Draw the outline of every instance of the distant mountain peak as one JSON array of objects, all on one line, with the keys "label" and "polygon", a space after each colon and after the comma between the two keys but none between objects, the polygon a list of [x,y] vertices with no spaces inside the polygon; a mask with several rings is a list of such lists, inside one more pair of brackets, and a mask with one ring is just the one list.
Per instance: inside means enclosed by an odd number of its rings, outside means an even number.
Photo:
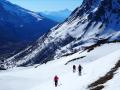
[{"label": "distant mountain peak", "polygon": [[63,9],[65,10],[55,11],[50,11],[40,12],[39,14],[43,15],[43,16],[53,20],[59,22],[59,23],[64,21],[71,13],[72,12],[68,9]]},{"label": "distant mountain peak", "polygon": [[66,9],[61,10],[59,11],[69,12],[73,12],[71,10],[66,8]]}]

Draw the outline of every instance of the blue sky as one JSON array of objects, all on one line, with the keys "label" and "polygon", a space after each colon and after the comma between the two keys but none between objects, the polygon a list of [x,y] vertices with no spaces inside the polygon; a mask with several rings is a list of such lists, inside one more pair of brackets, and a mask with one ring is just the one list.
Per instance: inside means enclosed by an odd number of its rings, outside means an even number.
[{"label": "blue sky", "polygon": [[74,10],[76,7],[81,5],[82,1],[83,0],[8,0],[15,4],[18,4],[19,6],[23,6],[22,7],[30,10],[39,12],[40,11],[57,11],[61,10],[66,9]]}]

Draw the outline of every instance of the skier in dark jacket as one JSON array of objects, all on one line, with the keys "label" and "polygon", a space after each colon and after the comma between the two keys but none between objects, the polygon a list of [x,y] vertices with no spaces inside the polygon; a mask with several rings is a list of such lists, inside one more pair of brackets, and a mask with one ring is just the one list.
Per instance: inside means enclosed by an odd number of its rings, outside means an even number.
[{"label": "skier in dark jacket", "polygon": [[73,65],[73,73],[77,72],[76,71],[76,67],[77,66]]},{"label": "skier in dark jacket", "polygon": [[78,72],[79,76],[81,76],[82,66],[80,64],[78,67]]},{"label": "skier in dark jacket", "polygon": [[59,86],[58,85],[58,82],[59,78],[57,75],[54,77],[55,87]]}]

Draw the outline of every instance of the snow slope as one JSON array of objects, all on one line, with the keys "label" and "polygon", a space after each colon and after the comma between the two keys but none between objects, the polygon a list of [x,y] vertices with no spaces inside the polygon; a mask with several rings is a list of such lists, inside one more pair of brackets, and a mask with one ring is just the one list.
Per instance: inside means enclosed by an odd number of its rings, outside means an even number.
[{"label": "snow slope", "polygon": [[[25,68],[20,67],[3,71],[0,72],[0,85],[2,85],[0,88],[0,90],[57,90],[89,90],[87,86],[102,76],[103,76],[109,71],[113,68],[120,58],[120,43],[115,43],[117,44],[106,44],[96,48],[90,52],[85,51],[83,52],[79,52],[72,55],[63,57],[59,59],[56,58],[56,59],[45,64],[32,66],[30,67],[23,67]],[[120,89],[119,84],[115,84],[118,83],[119,83],[119,77],[118,75],[120,74],[119,69],[116,73],[114,78],[106,83],[106,88],[105,86],[104,90],[118,90]],[[73,64],[77,65],[81,64],[83,68],[82,72],[82,76],[78,76],[78,73],[72,73],[72,66]],[[60,79],[58,88],[54,87],[53,78],[56,75],[58,75]],[[86,56],[84,58],[80,59],[76,59],[75,61],[71,61],[71,60],[82,56]],[[70,61],[67,65],[64,65],[69,61]]]}]

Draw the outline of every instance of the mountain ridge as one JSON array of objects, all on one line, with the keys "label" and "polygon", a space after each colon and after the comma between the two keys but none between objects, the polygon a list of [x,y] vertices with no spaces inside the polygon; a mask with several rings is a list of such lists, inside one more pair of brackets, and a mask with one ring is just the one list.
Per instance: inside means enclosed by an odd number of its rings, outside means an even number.
[{"label": "mountain ridge", "polygon": [[14,4],[13,4],[6,0],[0,0],[0,59],[7,58],[15,54],[24,49],[35,41],[42,35],[46,32],[48,32],[50,28],[57,24],[57,23],[40,15],[38,15],[34,12],[28,10]]},{"label": "mountain ridge", "polygon": [[[40,16],[41,15],[45,17],[50,19],[59,23],[63,22],[71,13],[72,12],[68,9],[63,9],[65,10],[55,11],[50,11],[40,12]],[[38,12],[38,14],[39,14],[39,13]]]},{"label": "mountain ridge", "polygon": [[[98,42],[98,46],[101,44],[117,41],[120,41],[120,33],[119,29],[120,27],[120,23],[119,21],[120,17],[119,8],[120,4],[119,0],[113,1],[115,0],[111,0],[111,2],[108,1],[110,0],[101,0],[103,1],[97,0],[84,0],[82,5],[74,10],[70,16],[62,23],[52,28],[50,32],[41,37],[36,43],[36,45],[31,46],[28,50],[22,51],[25,52],[29,52],[28,54],[24,53],[22,57],[21,54],[17,54],[19,55],[14,57],[14,56],[9,59],[8,60],[8,61],[12,61],[12,60],[16,62],[16,65],[26,66],[28,65],[32,65],[40,63],[44,63],[55,58],[59,58],[62,56],[78,52],[79,51],[85,50],[86,48],[87,47],[96,45]],[[15,61],[16,57],[19,62],[19,64]],[[100,1],[97,3],[96,5],[96,1]],[[114,7],[114,5],[116,6],[117,4],[117,7]],[[115,13],[113,12],[115,9]],[[111,5],[112,2],[112,7]]]}]

